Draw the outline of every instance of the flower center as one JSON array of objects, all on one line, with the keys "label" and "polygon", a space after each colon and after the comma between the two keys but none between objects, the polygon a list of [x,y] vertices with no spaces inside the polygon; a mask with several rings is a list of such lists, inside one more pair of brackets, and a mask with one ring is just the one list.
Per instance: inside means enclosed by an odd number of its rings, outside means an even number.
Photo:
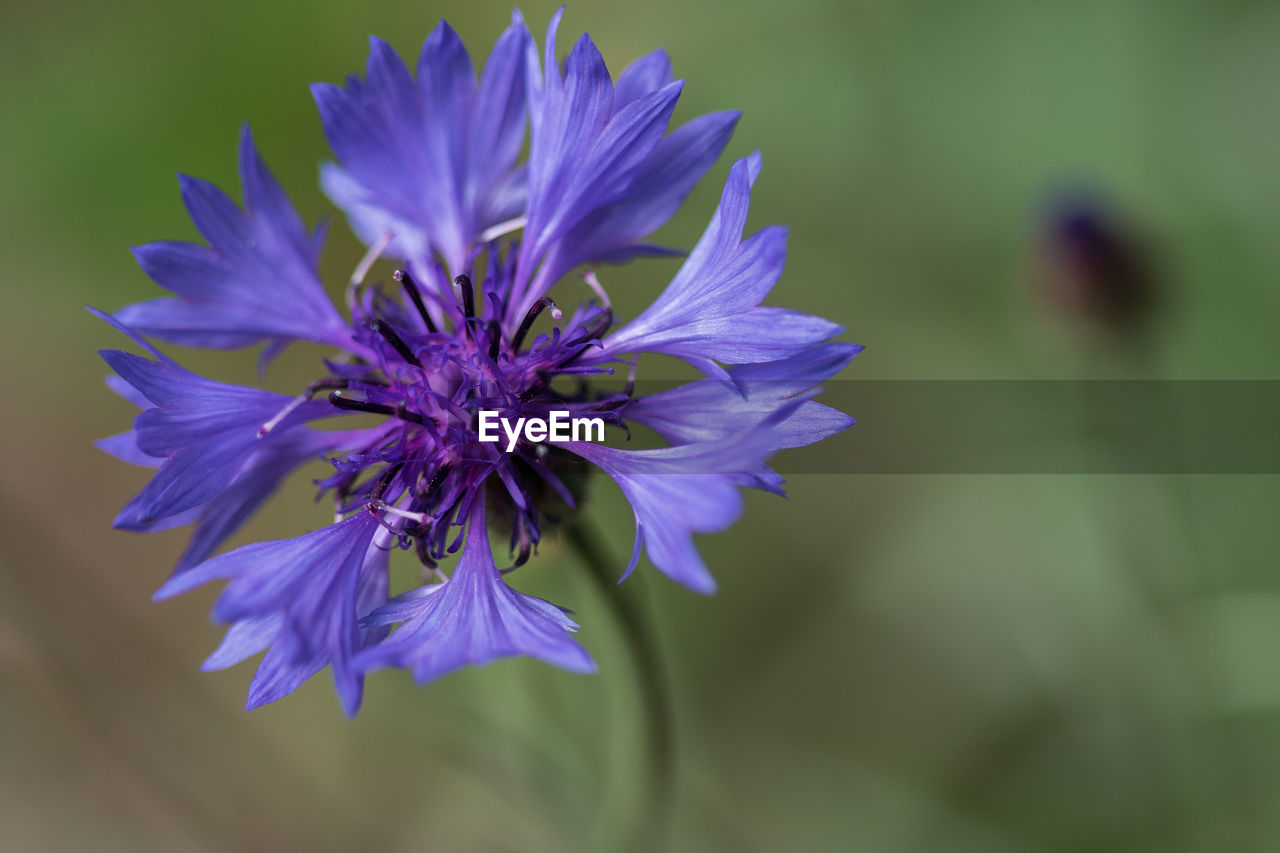
[{"label": "flower center", "polygon": [[[509,420],[550,417],[553,412],[571,412],[618,425],[630,393],[604,395],[592,391],[585,377],[613,369],[575,364],[583,352],[597,344],[613,322],[609,304],[587,303],[568,318],[545,296],[533,304],[513,332],[504,327],[505,302],[500,262],[478,291],[469,275],[458,275],[450,287],[424,288],[406,269],[394,272],[406,300],[391,299],[377,287],[352,299],[354,339],[365,353],[340,362],[326,362],[332,374],[310,385],[297,402],[327,391],[329,403],[341,410],[384,417],[362,447],[331,459],[335,473],[317,483],[323,493],[332,492],[338,514],[365,506],[397,534],[399,547],[413,547],[428,570],[457,546],[465,508],[459,504],[490,473],[496,473],[502,499],[490,504],[511,519],[516,566],[525,561],[540,538],[541,510],[552,493],[571,506],[575,498],[559,475],[575,457],[547,443],[520,439],[511,453],[478,439],[478,414],[487,410]],[[536,321],[546,311],[556,322],[549,334],[539,334],[524,347]],[[552,382],[567,375],[576,378],[572,392],[554,388]],[[263,436],[282,420],[288,409],[263,427]],[[439,295],[451,289],[451,301]]]}]

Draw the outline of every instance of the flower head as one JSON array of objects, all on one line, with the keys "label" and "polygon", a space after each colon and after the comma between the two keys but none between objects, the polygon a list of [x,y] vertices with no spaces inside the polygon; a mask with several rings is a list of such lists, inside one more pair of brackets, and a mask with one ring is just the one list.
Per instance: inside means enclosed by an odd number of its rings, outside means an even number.
[{"label": "flower head", "polygon": [[[680,88],[662,51],[642,57],[613,79],[589,37],[578,40],[562,69],[554,62],[558,12],[548,30],[543,61],[517,13],[478,77],[458,36],[443,22],[428,38],[414,74],[383,42],[373,40],[366,78],[312,88],[338,164],[324,166],[322,184],[370,250],[346,291],[347,320],[329,299],[316,272],[323,232],[308,231],[263,163],[246,128],[240,148],[244,209],[206,182],[182,178],[183,199],[207,244],[155,243],[135,250],[141,266],[174,296],[130,306],[109,319],[151,356],[107,351],[112,387],[141,409],[132,431],[99,443],[124,461],[157,468],[154,479],[116,518],[118,527],[142,531],[195,523],[193,540],[160,599],[217,579],[228,581],[213,614],[231,628],[205,668],[223,668],[266,649],[250,692],[250,708],[279,698],[328,665],[347,713],[357,711],[367,670],[398,665],[425,682],[462,665],[525,654],[577,672],[595,669],[564,610],[509,587],[506,575],[529,559],[543,536],[552,500],[572,510],[580,490],[564,472],[595,466],[616,483],[634,508],[637,529],[628,574],[644,552],[659,571],[699,592],[711,592],[715,581],[693,544],[693,534],[724,529],[741,514],[741,486],[780,492],[782,480],[765,462],[778,449],[813,443],[849,426],[851,419],[812,400],[818,384],[844,367],[859,348],[828,341],[842,330],[826,320],[760,304],[782,273],[786,234],[776,227],[744,235],[750,192],[762,164],[757,153],[734,164],[712,223],[669,285],[641,315],[621,325],[593,272],[584,274],[597,298],[562,313],[547,292],[575,266],[671,252],[644,241],[670,217],[725,147],[738,115],[717,112],[668,129]],[[266,357],[299,340],[337,348],[315,381],[295,397],[217,382],[184,370],[141,336],[193,346],[229,349],[264,342]],[[332,468],[317,485],[333,501],[333,523],[291,539],[252,544],[212,557],[294,469],[322,457]],[[671,446],[641,451],[517,431],[506,445],[486,440],[478,426],[491,414],[507,424],[554,420],[560,412],[624,429],[629,422],[649,426]],[[707,379],[647,397],[634,391],[642,353],[673,355],[703,370]],[[423,565],[424,585],[390,598],[389,551],[412,551]],[[365,286],[367,268],[380,256],[400,262],[388,286]],[[494,529],[509,537],[512,564],[500,571],[488,543]],[[602,390],[591,383],[623,366],[631,372],[625,388]],[[441,567],[461,550],[450,575]],[[519,163],[528,126],[528,160]]]}]

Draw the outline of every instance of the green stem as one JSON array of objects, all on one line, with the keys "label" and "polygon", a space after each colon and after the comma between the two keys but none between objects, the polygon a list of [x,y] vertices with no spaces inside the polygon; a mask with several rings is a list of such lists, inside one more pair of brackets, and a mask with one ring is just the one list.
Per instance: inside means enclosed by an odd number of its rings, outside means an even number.
[{"label": "green stem", "polygon": [[625,588],[619,586],[610,567],[616,565],[590,522],[579,520],[565,526],[565,535],[596,583],[601,596],[609,605],[626,642],[643,707],[647,777],[645,781],[645,797],[638,803],[633,849],[645,851],[656,850],[667,819],[673,788],[675,761],[675,747],[672,709],[665,671],[652,627],[633,594],[634,586]]}]

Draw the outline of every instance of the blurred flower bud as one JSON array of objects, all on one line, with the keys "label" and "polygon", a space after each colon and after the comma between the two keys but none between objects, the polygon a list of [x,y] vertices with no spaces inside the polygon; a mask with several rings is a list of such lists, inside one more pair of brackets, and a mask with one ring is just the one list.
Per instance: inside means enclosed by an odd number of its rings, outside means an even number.
[{"label": "blurred flower bud", "polygon": [[1129,226],[1121,221],[1096,198],[1076,195],[1057,199],[1052,205],[1042,226],[1037,267],[1037,283],[1052,308],[1066,316],[1096,320],[1115,334],[1138,334],[1156,308],[1156,296],[1150,258],[1143,243]]}]

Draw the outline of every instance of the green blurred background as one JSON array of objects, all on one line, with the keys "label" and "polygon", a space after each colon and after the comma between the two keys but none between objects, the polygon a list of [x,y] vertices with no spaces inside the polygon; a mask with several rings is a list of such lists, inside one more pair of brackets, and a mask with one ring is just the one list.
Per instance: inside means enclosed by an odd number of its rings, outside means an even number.
[{"label": "green blurred background", "polygon": [[[172,176],[182,170],[236,190],[234,149],[240,122],[250,120],[263,153],[310,222],[331,212],[315,180],[327,149],[305,85],[362,69],[370,32],[412,57],[438,18],[448,16],[479,60],[507,21],[508,5],[481,3],[172,3],[8,3],[0,13],[0,264],[5,458],[0,480],[0,850],[605,850],[620,839],[642,775],[641,707],[619,630],[570,551],[552,537],[521,575],[521,588],[574,607],[601,674],[582,678],[529,661],[503,661],[417,690],[402,672],[373,675],[359,719],[344,719],[326,675],[274,706],[242,712],[251,665],[209,675],[196,669],[222,633],[207,620],[214,588],[160,606],[148,600],[182,550],[182,532],[138,536],[110,530],[111,517],[147,476],[94,450],[90,440],[123,430],[132,411],[105,389],[95,350],[124,342],[79,306],[112,309],[159,293],[131,260],[128,246],[158,239],[194,239]],[[699,544],[722,585],[717,597],[699,598],[642,567],[626,587],[652,613],[671,680],[679,754],[668,840],[674,851],[1280,850],[1280,598],[1276,477],[1062,476],[826,476],[794,477],[789,500],[752,494],[740,524]],[[688,247],[708,219],[731,157],[764,150],[751,221],[792,226],[788,267],[773,300],[839,320],[866,349],[843,379],[1280,378],[1277,212],[1280,208],[1280,5],[1266,2],[994,2],[582,2],[569,6],[560,45],[589,30],[613,69],[662,44],[688,83],[676,120],[727,107],[746,113],[726,156],[660,237]],[[1037,295],[1043,204],[1062,186],[1090,186],[1146,235],[1165,309],[1140,347],[1056,310]],[[291,536],[324,523],[304,481],[287,490],[239,539]],[[658,261],[603,276],[626,314],[654,295],[674,266]],[[622,566],[630,547],[630,515],[616,491],[602,483],[588,509]],[[254,355],[178,353],[191,366],[231,381],[252,381]],[[328,281],[343,281],[361,250],[338,220],[323,262]],[[298,347],[269,376],[270,387],[292,391],[312,377],[316,352]],[[523,7],[539,43],[553,5]]]}]

